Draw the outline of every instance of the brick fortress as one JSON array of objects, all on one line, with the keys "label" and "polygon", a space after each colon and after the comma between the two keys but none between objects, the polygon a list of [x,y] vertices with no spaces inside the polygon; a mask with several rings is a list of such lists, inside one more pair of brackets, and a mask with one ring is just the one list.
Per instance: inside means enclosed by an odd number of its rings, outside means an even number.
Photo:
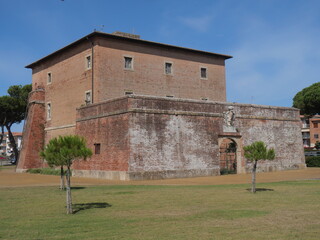
[{"label": "brick fortress", "polygon": [[77,134],[85,137],[88,145],[93,151],[93,156],[86,161],[78,161],[73,164],[73,174],[79,176],[127,180],[170,178],[218,175],[223,171],[238,173],[247,173],[251,167],[244,157],[242,147],[256,141],[262,140],[270,147],[275,148],[277,158],[273,161],[265,161],[258,164],[259,171],[270,171],[305,168],[299,113],[299,109],[232,103],[226,103],[225,62],[230,56],[141,40],[139,36],[117,32],[112,34],[94,32],[71,44],[27,66],[32,69],[32,82],[33,90],[29,96],[28,114],[23,135],[23,144],[17,169],[21,172],[31,168],[38,168],[46,165],[39,157],[39,152],[50,139],[60,135]]}]

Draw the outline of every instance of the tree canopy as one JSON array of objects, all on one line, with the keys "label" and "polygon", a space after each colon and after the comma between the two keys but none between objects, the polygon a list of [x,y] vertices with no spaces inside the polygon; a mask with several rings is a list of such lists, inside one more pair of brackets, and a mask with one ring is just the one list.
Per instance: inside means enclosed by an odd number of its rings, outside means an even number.
[{"label": "tree canopy", "polygon": [[10,87],[9,87],[8,91],[7,91],[9,95],[4,96],[0,97],[0,103],[1,115],[0,119],[2,119],[5,123],[5,125],[7,125],[11,127],[13,123],[19,123],[24,119],[26,115],[26,111],[28,96],[32,89],[31,84],[23,86],[19,85],[14,85]]},{"label": "tree canopy", "polygon": [[79,136],[75,135],[70,135],[66,136],[60,136],[56,138],[51,139],[44,149],[40,154],[47,162],[51,166],[59,166],[63,165],[69,167],[72,165],[73,160],[81,159],[85,159],[92,155],[92,151],[86,147],[86,143],[85,139]]},{"label": "tree canopy", "polygon": [[293,107],[301,109],[300,110],[301,114],[309,115],[311,116],[313,115],[320,114],[320,82],[316,83],[315,83],[310,86],[303,89],[294,96],[293,101]]},{"label": "tree canopy", "polygon": [[255,142],[250,145],[244,147],[244,152],[245,150],[244,156],[245,156],[247,160],[251,161],[266,160],[270,160],[274,159],[275,155],[274,149],[270,149],[268,150],[264,142],[260,141],[256,141],[258,142]]},{"label": "tree canopy", "polygon": [[0,125],[2,132],[5,126],[8,132],[10,142],[13,147],[13,150],[15,154],[16,162],[18,159],[18,152],[14,137],[11,131],[12,124],[19,123],[26,117],[26,113],[28,101],[28,96],[32,89],[31,84],[23,86],[19,85],[14,85],[10,87],[7,91],[9,95],[3,96],[0,97]]}]

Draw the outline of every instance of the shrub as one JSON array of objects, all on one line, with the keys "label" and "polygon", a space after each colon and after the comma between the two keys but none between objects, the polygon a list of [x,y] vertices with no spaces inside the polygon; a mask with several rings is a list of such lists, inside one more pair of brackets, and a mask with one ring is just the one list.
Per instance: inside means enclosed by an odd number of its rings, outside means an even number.
[{"label": "shrub", "polygon": [[224,168],[220,170],[220,175],[235,174],[236,174],[236,170],[230,170],[226,168]]},{"label": "shrub", "polygon": [[306,163],[307,167],[320,167],[320,156],[307,156],[306,159]]},{"label": "shrub", "polygon": [[27,171],[28,173],[37,174],[52,175],[58,175],[59,177],[60,173],[60,169],[46,168],[34,168],[32,169],[28,169]]},{"label": "shrub", "polygon": [[38,168],[34,168],[32,169],[28,169],[27,172],[30,173],[35,174],[39,174],[41,171],[42,170]]}]

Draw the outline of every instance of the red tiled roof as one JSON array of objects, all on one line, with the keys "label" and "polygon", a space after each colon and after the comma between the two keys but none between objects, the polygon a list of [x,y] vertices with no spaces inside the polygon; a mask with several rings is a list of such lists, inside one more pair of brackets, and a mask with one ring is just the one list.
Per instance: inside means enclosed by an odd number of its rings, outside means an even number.
[{"label": "red tiled roof", "polygon": [[[22,136],[22,132],[12,132],[13,136]],[[4,135],[8,135],[8,132],[4,132]],[[1,132],[0,135],[2,135]]]}]

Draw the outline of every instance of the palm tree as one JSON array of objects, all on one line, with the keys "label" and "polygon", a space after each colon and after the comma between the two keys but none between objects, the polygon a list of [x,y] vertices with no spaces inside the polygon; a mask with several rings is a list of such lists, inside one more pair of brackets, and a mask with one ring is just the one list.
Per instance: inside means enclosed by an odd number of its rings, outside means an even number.
[{"label": "palm tree", "polygon": [[250,145],[244,147],[244,155],[247,159],[249,161],[253,162],[252,177],[252,187],[251,192],[255,193],[256,191],[256,174],[257,162],[260,160],[273,160],[275,157],[275,153],[274,149],[270,149],[268,150],[264,142],[260,141],[256,141],[258,142],[255,142]]},{"label": "palm tree", "polygon": [[72,202],[70,182],[71,172],[70,168],[74,160],[78,160],[83,159],[85,160],[92,155],[91,149],[87,148],[86,145],[85,139],[76,135],[70,135],[68,136],[60,136],[57,138],[51,139],[45,147],[44,151],[39,154],[48,162],[49,166],[57,166],[61,167],[61,185],[63,182],[63,166],[67,166],[66,178],[67,187],[66,185],[67,200],[67,214],[73,214],[72,207]]}]

